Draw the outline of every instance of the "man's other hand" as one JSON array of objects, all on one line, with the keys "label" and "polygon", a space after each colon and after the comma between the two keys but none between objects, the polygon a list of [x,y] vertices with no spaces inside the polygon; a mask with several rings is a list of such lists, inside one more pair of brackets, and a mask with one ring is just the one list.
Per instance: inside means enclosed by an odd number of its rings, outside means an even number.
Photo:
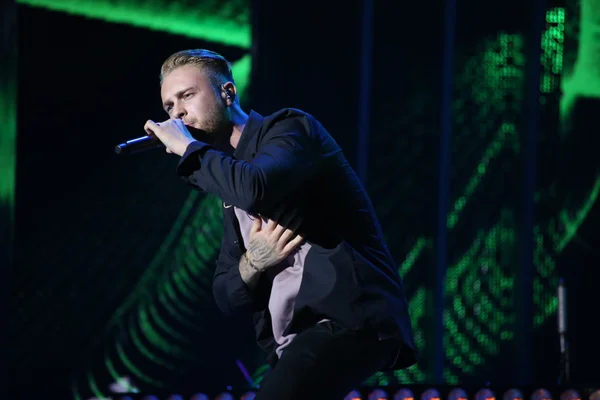
[{"label": "man's other hand", "polygon": [[302,236],[295,234],[299,224],[293,222],[288,226],[283,226],[274,221],[269,219],[265,227],[262,226],[262,218],[256,216],[250,234],[246,255],[251,264],[260,271],[276,265],[282,261],[294,251],[304,240]]}]

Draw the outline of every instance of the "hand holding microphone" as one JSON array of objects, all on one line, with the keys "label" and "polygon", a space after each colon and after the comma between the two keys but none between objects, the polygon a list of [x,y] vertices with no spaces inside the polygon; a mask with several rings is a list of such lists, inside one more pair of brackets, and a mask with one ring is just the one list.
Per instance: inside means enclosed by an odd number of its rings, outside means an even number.
[{"label": "hand holding microphone", "polygon": [[116,154],[131,154],[160,147],[165,147],[167,152],[182,156],[185,152],[189,144],[195,140],[181,119],[172,119],[159,123],[149,120],[145,123],[144,128],[148,135],[144,137],[130,140],[115,147]]}]

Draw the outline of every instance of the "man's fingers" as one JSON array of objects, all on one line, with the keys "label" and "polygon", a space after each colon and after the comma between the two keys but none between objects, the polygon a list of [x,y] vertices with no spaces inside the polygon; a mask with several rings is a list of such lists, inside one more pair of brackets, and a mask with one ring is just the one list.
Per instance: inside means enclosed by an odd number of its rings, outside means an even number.
[{"label": "man's fingers", "polygon": [[285,229],[285,230],[281,235],[279,239],[279,242],[284,244],[288,242],[288,241],[294,234],[295,233],[294,230],[290,229]]},{"label": "man's fingers", "polygon": [[288,254],[290,253],[296,248],[304,241],[304,237],[297,235],[283,248],[283,253],[287,255]]},{"label": "man's fingers", "polygon": [[149,120],[145,123],[144,128],[144,129],[147,133],[149,135],[155,134],[155,131],[159,128],[159,124],[158,124],[151,120]]},{"label": "man's fingers", "polygon": [[277,224],[275,220],[269,219],[267,224],[267,228],[269,231],[273,231]]},{"label": "man's fingers", "polygon": [[289,222],[284,225],[279,223],[273,232],[273,234],[277,239],[282,247],[295,235],[301,224],[302,219],[299,215],[294,216]]},{"label": "man's fingers", "polygon": [[253,224],[251,228],[251,232],[250,233],[251,235],[259,231],[262,225],[262,220],[260,216],[253,216],[254,219]]},{"label": "man's fingers", "polygon": [[273,230],[273,235],[278,239],[280,238],[286,229],[287,228],[279,224],[277,224]]}]

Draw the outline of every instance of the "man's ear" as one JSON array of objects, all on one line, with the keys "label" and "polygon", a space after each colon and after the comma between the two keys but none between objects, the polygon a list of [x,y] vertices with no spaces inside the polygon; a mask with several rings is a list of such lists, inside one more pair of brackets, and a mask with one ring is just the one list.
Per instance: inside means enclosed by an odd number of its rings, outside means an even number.
[{"label": "man's ear", "polygon": [[229,81],[221,85],[222,93],[222,95],[228,106],[234,104],[236,95],[237,95],[237,89],[234,83]]}]

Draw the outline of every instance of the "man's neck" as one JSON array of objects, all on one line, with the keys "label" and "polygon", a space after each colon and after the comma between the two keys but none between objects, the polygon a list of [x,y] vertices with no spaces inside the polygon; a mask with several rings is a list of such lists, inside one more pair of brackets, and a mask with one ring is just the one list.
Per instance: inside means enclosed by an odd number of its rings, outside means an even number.
[{"label": "man's neck", "polygon": [[232,133],[229,142],[232,147],[236,149],[238,145],[243,131],[248,119],[248,115],[238,106],[234,106],[236,107],[232,111],[232,118],[233,124]]}]

